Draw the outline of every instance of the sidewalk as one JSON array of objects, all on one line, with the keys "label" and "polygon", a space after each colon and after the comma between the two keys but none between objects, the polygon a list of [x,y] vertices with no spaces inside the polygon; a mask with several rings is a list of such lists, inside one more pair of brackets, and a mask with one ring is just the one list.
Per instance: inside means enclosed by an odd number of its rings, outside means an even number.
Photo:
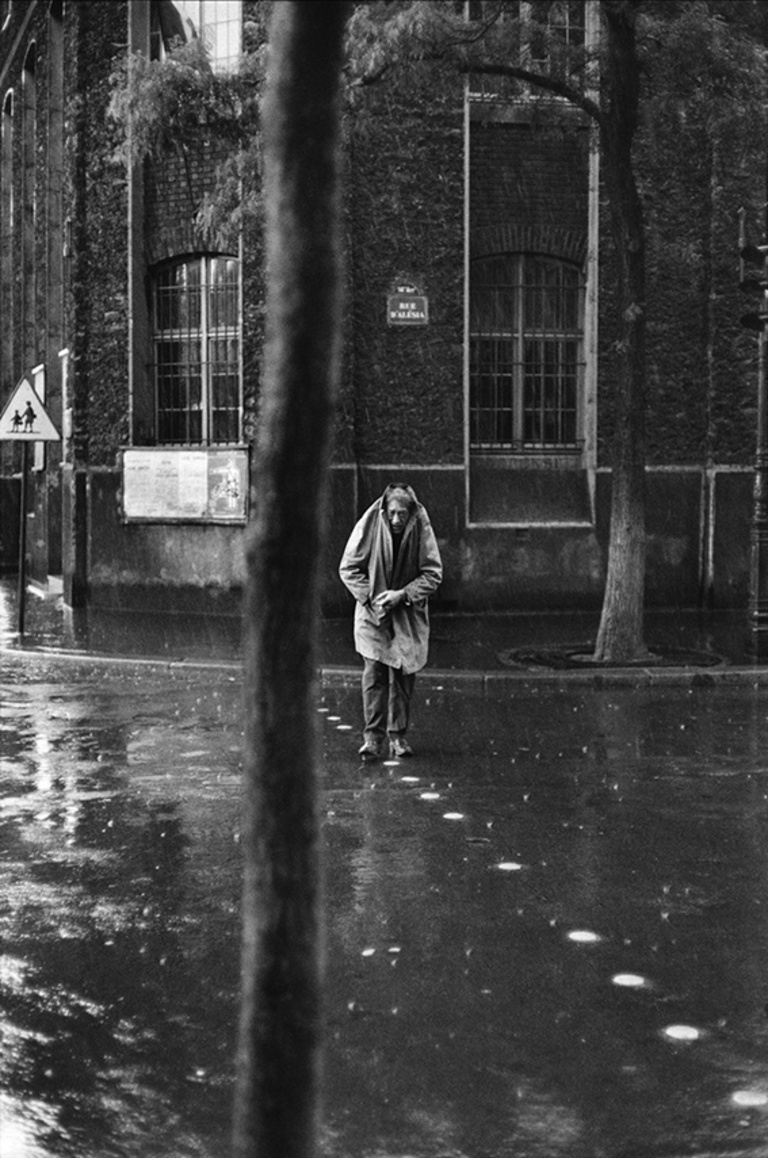
[{"label": "sidewalk", "polygon": [[[646,618],[646,642],[664,654],[664,664],[618,668],[588,665],[588,655],[598,627],[598,614],[554,613],[448,613],[433,612],[430,662],[420,679],[441,687],[472,683],[487,688],[510,680],[587,682],[600,686],[678,683],[742,682],[768,685],[768,665],[755,665],[747,653],[747,617],[745,611],[712,613],[650,611]],[[85,611],[66,607],[60,597],[42,597],[30,590],[27,595],[24,639],[19,640],[15,578],[0,578],[0,652],[191,664],[239,666],[242,661],[241,623],[236,617]],[[322,619],[320,634],[320,661],[324,684],[342,684],[359,679],[360,661],[353,648],[351,607],[349,617]],[[582,653],[568,664],[548,662],[547,653],[572,648]]]}]

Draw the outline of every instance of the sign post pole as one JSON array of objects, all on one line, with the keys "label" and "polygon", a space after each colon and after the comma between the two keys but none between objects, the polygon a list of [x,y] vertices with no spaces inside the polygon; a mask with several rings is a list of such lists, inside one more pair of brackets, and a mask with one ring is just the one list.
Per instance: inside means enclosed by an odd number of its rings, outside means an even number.
[{"label": "sign post pole", "polygon": [[28,458],[28,442],[23,442],[22,449],[22,468],[20,498],[19,535],[18,592],[17,596],[18,632],[20,639],[24,636],[25,624],[26,576],[26,525]]},{"label": "sign post pole", "polygon": [[0,414],[0,440],[19,441],[23,443],[19,522],[18,613],[18,635],[23,638],[25,623],[27,512],[28,468],[29,464],[28,447],[30,442],[60,441],[60,436],[33,387],[26,378],[22,378]]}]

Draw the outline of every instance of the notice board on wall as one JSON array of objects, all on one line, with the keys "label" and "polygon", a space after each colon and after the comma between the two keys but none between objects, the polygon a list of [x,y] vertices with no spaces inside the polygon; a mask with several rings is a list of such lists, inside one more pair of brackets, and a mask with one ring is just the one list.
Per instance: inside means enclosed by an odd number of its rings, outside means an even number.
[{"label": "notice board on wall", "polygon": [[241,523],[246,521],[249,483],[248,452],[247,448],[194,448],[149,447],[122,449],[122,514],[124,522],[194,522]]}]

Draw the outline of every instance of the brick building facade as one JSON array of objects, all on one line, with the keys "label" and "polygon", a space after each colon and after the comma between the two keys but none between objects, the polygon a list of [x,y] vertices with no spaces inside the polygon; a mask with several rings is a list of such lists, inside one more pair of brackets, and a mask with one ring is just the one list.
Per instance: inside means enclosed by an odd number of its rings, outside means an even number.
[{"label": "brick building facade", "polygon": [[[514,100],[425,68],[395,71],[355,96],[347,118],[346,221],[348,290],[344,373],[332,464],[325,602],[331,612],[347,606],[334,567],[352,521],[393,476],[406,478],[428,506],[446,559],[442,605],[461,608],[597,607],[601,601],[608,528],[614,351],[614,273],[595,132],[583,114],[561,103]],[[235,610],[244,574],[243,535],[248,503],[250,438],[257,419],[264,292],[260,240],[255,229],[224,248],[196,225],[196,210],[218,164],[218,144],[202,131],[195,151],[129,172],[119,154],[120,130],[108,113],[113,68],[127,50],[161,53],[182,19],[209,20],[204,2],[63,0],[0,6],[0,99],[3,108],[0,164],[0,409],[23,376],[38,384],[63,441],[35,454],[28,527],[32,578],[77,605]],[[764,202],[759,134],[737,122],[714,126],[703,101],[681,113],[682,97],[673,99],[637,143],[648,229],[649,327],[648,601],[658,606],[741,605],[746,601],[756,408],[755,340],[738,327],[736,210]],[[0,442],[3,567],[14,568],[19,447]],[[236,52],[249,5],[218,3],[217,51]],[[428,305],[416,325],[390,313],[391,299],[408,295]],[[597,34],[595,4],[568,5],[588,36]]]}]

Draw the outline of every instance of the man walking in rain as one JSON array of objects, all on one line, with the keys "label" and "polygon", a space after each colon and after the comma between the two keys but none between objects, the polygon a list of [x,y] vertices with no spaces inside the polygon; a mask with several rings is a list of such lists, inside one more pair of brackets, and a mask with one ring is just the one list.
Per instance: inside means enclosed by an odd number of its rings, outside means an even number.
[{"label": "man walking in rain", "polygon": [[385,755],[385,740],[389,740],[389,752],[397,758],[414,755],[406,736],[416,673],[427,663],[429,635],[428,597],[436,591],[442,579],[442,561],[429,516],[410,486],[399,482],[388,485],[381,498],[371,505],[355,525],[344,551],[339,570],[342,581],[355,598],[354,637],[356,650],[364,659],[362,690],[364,721],[364,741],[359,753],[365,762]]}]

